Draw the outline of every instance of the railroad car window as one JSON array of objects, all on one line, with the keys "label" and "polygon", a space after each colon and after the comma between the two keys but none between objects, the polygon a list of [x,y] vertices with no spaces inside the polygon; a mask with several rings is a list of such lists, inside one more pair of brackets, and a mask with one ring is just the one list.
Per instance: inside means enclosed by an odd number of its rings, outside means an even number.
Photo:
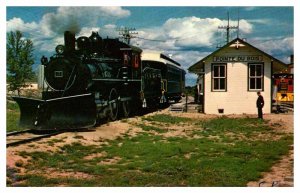
[{"label": "railroad car window", "polygon": [[227,67],[226,69],[226,64],[213,64],[212,67],[212,85],[212,91],[226,91],[227,83],[227,78],[226,74]]},{"label": "railroad car window", "polygon": [[254,91],[263,90],[263,76],[264,78],[263,64],[249,64],[248,67],[249,74],[248,75],[248,91]]},{"label": "railroad car window", "polygon": [[138,68],[139,66],[139,57],[140,56],[136,55],[135,54],[133,62],[133,66],[134,68]]}]

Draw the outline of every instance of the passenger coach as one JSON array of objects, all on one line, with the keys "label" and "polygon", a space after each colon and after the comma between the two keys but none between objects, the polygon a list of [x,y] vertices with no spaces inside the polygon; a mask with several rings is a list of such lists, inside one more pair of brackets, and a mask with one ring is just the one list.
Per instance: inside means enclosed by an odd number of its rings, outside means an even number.
[{"label": "passenger coach", "polygon": [[147,66],[155,66],[155,68],[160,69],[161,69],[161,74],[162,78],[161,83],[161,88],[163,93],[165,97],[166,102],[173,100],[176,102],[180,100],[185,88],[185,72],[179,63],[170,58],[163,54],[158,52],[143,51],[141,57],[143,69]]}]

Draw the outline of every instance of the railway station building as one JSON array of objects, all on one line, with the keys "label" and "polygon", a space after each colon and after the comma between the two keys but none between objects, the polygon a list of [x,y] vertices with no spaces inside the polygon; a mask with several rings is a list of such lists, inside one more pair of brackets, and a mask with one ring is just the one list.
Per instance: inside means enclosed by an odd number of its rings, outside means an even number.
[{"label": "railway station building", "polygon": [[259,90],[264,98],[265,104],[263,109],[263,113],[271,113],[272,109],[272,94],[273,88],[272,75],[277,72],[284,71],[287,69],[287,65],[279,60],[239,38],[236,38],[222,47],[202,59],[188,68],[189,72],[196,73],[198,76],[198,81],[197,85],[200,98],[200,102],[202,105],[202,112],[209,114],[257,114],[256,102],[257,98],[257,93]]}]

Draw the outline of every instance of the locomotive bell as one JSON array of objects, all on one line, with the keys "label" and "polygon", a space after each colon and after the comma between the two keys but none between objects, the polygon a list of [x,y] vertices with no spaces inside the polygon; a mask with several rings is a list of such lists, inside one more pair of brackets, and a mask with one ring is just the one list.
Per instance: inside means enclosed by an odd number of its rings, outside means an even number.
[{"label": "locomotive bell", "polygon": [[98,32],[92,32],[91,36],[89,38],[91,42],[91,51],[95,53],[98,52],[100,52],[102,47],[102,39],[99,35]]},{"label": "locomotive bell", "polygon": [[48,62],[48,58],[43,55],[41,58],[41,65],[46,65]]},{"label": "locomotive bell", "polygon": [[91,46],[91,42],[89,38],[85,36],[80,36],[82,37],[77,38],[77,48],[82,51],[89,52]]}]

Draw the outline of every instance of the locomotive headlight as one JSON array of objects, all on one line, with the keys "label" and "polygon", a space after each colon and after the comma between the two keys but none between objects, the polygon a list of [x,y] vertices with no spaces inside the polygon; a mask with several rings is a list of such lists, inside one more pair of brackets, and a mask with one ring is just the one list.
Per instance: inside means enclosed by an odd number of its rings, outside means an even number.
[{"label": "locomotive headlight", "polygon": [[64,53],[64,49],[65,49],[63,45],[58,45],[55,49],[57,54],[63,54]]}]

